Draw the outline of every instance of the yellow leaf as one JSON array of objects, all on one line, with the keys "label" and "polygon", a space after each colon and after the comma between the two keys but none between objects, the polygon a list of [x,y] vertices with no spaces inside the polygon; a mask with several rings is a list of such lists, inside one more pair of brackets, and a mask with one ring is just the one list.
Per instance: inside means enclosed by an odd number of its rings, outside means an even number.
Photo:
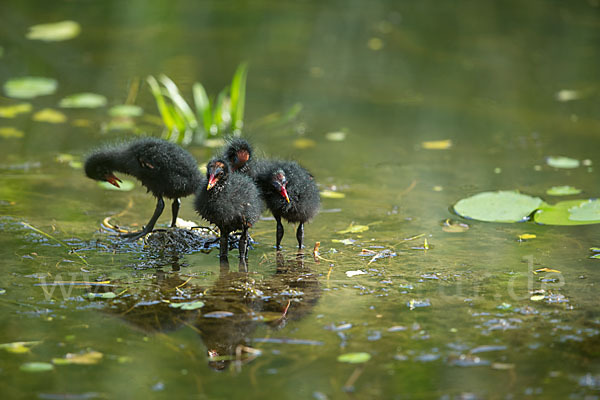
[{"label": "yellow leaf", "polygon": [[92,121],[85,119],[76,119],[72,121],[72,125],[78,127],[88,127],[92,126]]},{"label": "yellow leaf", "polygon": [[366,225],[355,225],[351,224],[349,227],[343,230],[336,232],[341,234],[348,233],[358,233],[363,232],[369,230],[369,227]]},{"label": "yellow leaf", "polygon": [[103,359],[103,354],[99,352],[95,351],[91,351],[81,354],[77,354],[69,353],[63,358],[53,358],[52,361],[54,364],[61,365],[65,364],[86,365],[91,365],[99,363]]},{"label": "yellow leaf", "polygon": [[384,45],[383,41],[379,38],[375,37],[371,37],[373,38],[370,38],[367,45],[368,45],[368,48],[374,51],[377,51],[382,49]]},{"label": "yellow leaf", "polygon": [[7,118],[13,118],[22,113],[26,113],[30,112],[32,108],[31,104],[27,103],[20,103],[10,106],[0,107],[0,117]]},{"label": "yellow leaf", "polygon": [[341,239],[343,240],[336,239],[332,239],[332,242],[336,243],[340,243],[346,245],[350,245],[354,243],[356,241],[352,239]]},{"label": "yellow leaf", "polygon": [[422,148],[430,150],[443,150],[448,149],[452,146],[452,142],[449,138],[445,140],[431,141],[425,141],[421,143]]},{"label": "yellow leaf", "polygon": [[20,138],[24,137],[24,132],[13,127],[0,127],[0,137],[7,138]]},{"label": "yellow leaf", "polygon": [[532,239],[536,238],[536,235],[534,234],[525,233],[518,236],[519,240],[525,240]]},{"label": "yellow leaf", "polygon": [[68,118],[61,112],[49,108],[45,108],[37,112],[33,115],[32,119],[39,122],[58,123],[64,123]]},{"label": "yellow leaf", "polygon": [[321,197],[324,198],[337,199],[344,198],[345,196],[345,194],[343,193],[330,190],[324,190],[320,192]]},{"label": "yellow leaf", "polygon": [[305,138],[301,138],[294,141],[293,144],[294,147],[300,149],[305,149],[312,148],[316,146],[316,142],[314,140]]},{"label": "yellow leaf", "polygon": [[535,301],[540,301],[544,299],[545,297],[546,296],[542,294],[538,294],[536,295],[532,295],[530,298],[530,300]]},{"label": "yellow leaf", "polygon": [[547,272],[557,273],[561,273],[561,271],[544,267],[545,268],[541,268],[534,271],[534,273]]},{"label": "yellow leaf", "polygon": [[26,342],[22,341],[23,342],[16,342],[0,344],[0,349],[4,349],[6,351],[11,353],[18,354],[29,353],[32,346],[42,343],[41,341],[30,341]]}]

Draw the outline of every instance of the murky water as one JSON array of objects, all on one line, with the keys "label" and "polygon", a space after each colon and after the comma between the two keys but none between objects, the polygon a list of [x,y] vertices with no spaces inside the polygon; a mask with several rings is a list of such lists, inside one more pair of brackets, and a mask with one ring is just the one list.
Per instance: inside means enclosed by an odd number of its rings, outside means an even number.
[{"label": "murky water", "polygon": [[[124,244],[99,230],[107,216],[130,227],[147,221],[155,202],[140,186],[131,192],[104,191],[69,164],[55,161],[61,152],[79,157],[98,144],[128,135],[104,129],[109,120],[106,109],[64,110],[68,121],[58,124],[32,121],[30,114],[0,119],[0,126],[23,130],[23,138],[0,138],[0,324],[0,343],[37,342],[0,350],[0,392],[3,398],[346,398],[552,398],[591,399],[600,396],[600,318],[597,286],[600,279],[600,260],[590,258],[590,248],[600,246],[598,225],[567,227],[465,221],[451,212],[451,205],[460,199],[486,190],[515,189],[553,203],[562,199],[545,194],[551,186],[571,185],[584,191],[577,198],[598,197],[598,116],[600,3],[592,0],[575,2],[376,2],[224,3],[171,2],[149,6],[147,2],[55,3],[50,10],[40,2],[0,4],[0,81],[28,74],[58,79],[58,93],[30,101],[34,111],[55,106],[64,95],[80,92],[102,93],[111,105],[123,103],[131,93],[132,82],[149,74],[167,73],[189,96],[192,81],[202,81],[212,94],[227,84],[238,62],[249,60],[246,134],[263,155],[295,159],[310,169],[322,187],[345,193],[344,199],[323,198],[321,214],[305,228],[307,247],[303,256],[296,255],[293,226],[287,226],[282,255],[274,252],[275,221],[264,219],[250,231],[255,243],[245,272],[232,251],[229,265],[220,265],[216,251]],[[71,41],[47,43],[25,39],[28,26],[68,19],[79,21],[83,32]],[[285,111],[298,102],[304,106],[296,122],[267,129],[259,123],[266,114]],[[560,155],[590,161],[592,165],[564,171],[546,166],[545,156]],[[142,86],[135,100],[149,114],[158,114],[148,90]],[[368,352],[370,360],[356,364],[339,362],[338,355]],[[447,232],[442,225],[447,218],[469,224],[467,232]],[[422,141],[451,139],[449,150],[426,150]],[[51,371],[28,372],[21,369],[31,361],[53,364]],[[181,217],[199,222],[189,197],[183,201]],[[196,146],[189,150],[205,163],[213,150]],[[346,131],[343,142],[328,141],[326,132]],[[342,234],[350,224],[369,226],[367,231]],[[149,133],[159,135],[159,126],[147,121],[140,123]],[[321,259],[314,259],[311,248],[319,240]],[[166,227],[171,217],[166,211],[158,223]],[[536,234],[534,240],[518,241],[523,233]],[[307,148],[298,148],[297,139],[309,139]],[[17,103],[3,96],[0,106]]]}]

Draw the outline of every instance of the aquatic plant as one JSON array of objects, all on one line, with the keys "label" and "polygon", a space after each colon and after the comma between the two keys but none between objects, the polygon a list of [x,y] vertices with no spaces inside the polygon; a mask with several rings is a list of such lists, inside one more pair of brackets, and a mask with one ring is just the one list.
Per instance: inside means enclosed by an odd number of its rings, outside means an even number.
[{"label": "aquatic plant", "polygon": [[193,102],[193,107],[184,99],[175,83],[167,75],[162,75],[157,78],[153,76],[148,76],[147,80],[166,129],[163,138],[183,145],[193,142],[202,143],[207,139],[227,135],[240,136],[243,126],[247,70],[247,63],[244,62],[237,67],[230,84],[220,91],[216,97],[210,98],[202,84],[198,81],[192,86]]}]

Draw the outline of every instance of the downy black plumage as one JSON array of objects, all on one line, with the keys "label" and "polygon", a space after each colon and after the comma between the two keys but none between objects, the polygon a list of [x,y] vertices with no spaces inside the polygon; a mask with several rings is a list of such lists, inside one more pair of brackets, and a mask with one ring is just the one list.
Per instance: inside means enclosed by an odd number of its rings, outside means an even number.
[{"label": "downy black plumage", "polygon": [[85,161],[85,173],[89,178],[110,183],[118,187],[121,180],[114,175],[115,172],[125,173],[138,179],[157,199],[157,204],[153,215],[144,228],[140,231],[123,234],[120,236],[135,240],[142,237],[151,232],[164,209],[164,197],[172,199],[172,219],[171,226],[175,227],[180,204],[180,198],[187,196],[195,192],[201,180],[196,160],[192,155],[178,145],[156,138],[143,138],[122,145],[106,147],[91,153]]},{"label": "downy black plumage", "polygon": [[289,222],[298,223],[296,234],[299,248],[303,247],[304,224],[313,218],[318,212],[320,205],[320,197],[318,188],[312,175],[297,163],[292,161],[269,161],[263,163],[260,168],[256,180],[267,206],[272,213],[277,223],[276,246],[279,250],[284,233],[284,229],[281,222],[282,218]]},{"label": "downy black plumage", "polygon": [[231,172],[231,168],[226,159],[217,157],[211,160],[207,165],[206,179],[201,183],[196,194],[195,209],[203,218],[216,225],[220,232],[220,255],[222,259],[227,257],[229,233],[238,230],[242,231],[239,244],[240,259],[247,259],[247,251],[248,229],[258,221],[262,210],[262,202],[257,188],[251,178],[241,173]]}]

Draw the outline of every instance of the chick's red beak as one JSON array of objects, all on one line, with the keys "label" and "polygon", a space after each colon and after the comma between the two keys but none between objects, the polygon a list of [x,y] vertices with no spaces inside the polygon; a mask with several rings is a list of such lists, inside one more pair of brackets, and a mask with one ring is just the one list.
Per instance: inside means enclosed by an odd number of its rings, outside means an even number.
[{"label": "chick's red beak", "polygon": [[123,182],[113,174],[111,174],[106,176],[105,180],[118,188],[121,186],[118,184]]},{"label": "chick's red beak", "polygon": [[214,174],[210,174],[207,187],[207,190],[209,190],[213,187],[214,187],[217,182],[218,179],[216,179]]},{"label": "chick's red beak", "polygon": [[290,203],[290,200],[288,196],[287,191],[285,186],[281,186],[280,194],[286,199],[287,203]]}]

